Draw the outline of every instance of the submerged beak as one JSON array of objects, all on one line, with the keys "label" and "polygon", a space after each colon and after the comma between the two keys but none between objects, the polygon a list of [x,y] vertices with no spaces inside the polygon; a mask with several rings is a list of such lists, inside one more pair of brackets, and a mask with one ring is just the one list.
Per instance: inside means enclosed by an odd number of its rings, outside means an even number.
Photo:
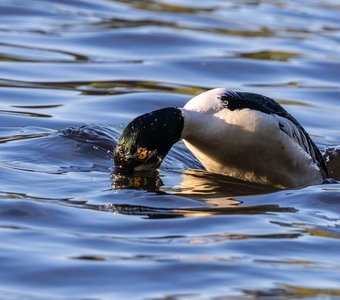
[{"label": "submerged beak", "polygon": [[155,171],[160,165],[164,157],[157,154],[157,151],[150,152],[149,156],[144,160],[138,159],[135,154],[126,154],[123,149],[119,146],[117,146],[114,152],[115,167],[118,172],[130,173],[137,172],[146,172]]},{"label": "submerged beak", "polygon": [[160,165],[163,159],[164,158],[162,158],[158,156],[153,157],[155,158],[150,158],[145,161],[144,163],[137,165],[134,167],[134,171],[140,172],[144,172],[153,171],[157,169]]}]

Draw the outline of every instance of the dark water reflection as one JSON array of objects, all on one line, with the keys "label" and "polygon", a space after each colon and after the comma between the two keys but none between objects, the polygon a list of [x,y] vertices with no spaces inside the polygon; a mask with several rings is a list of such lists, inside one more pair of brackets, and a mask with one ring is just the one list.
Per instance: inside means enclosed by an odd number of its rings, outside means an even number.
[{"label": "dark water reflection", "polygon": [[146,176],[131,176],[116,173],[112,162],[112,150],[124,126],[136,115],[167,106],[181,106],[195,94],[217,86],[265,94],[278,100],[302,123],[321,149],[327,149],[331,177],[340,179],[339,154],[340,86],[340,25],[338,1],[210,1],[206,3],[194,1],[97,1],[81,0],[59,1],[50,0],[12,1],[2,0],[0,7],[0,299],[101,299],[124,298],[135,299],[276,298],[340,298],[340,264],[340,185],[336,183],[291,190],[278,190],[207,173],[181,142],[176,145],[165,160],[159,173]]}]

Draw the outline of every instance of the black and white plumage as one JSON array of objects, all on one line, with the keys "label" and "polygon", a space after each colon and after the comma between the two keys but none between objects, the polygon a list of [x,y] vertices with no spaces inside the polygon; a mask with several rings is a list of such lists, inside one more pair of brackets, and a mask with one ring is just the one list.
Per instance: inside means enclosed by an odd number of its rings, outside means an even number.
[{"label": "black and white plumage", "polygon": [[323,177],[327,175],[327,168],[320,152],[314,143],[298,121],[276,102],[268,97],[251,93],[235,92],[222,88],[217,88],[203,93],[193,98],[182,108],[166,108],[143,115],[133,120],[125,129],[117,145],[114,158],[118,168],[141,171],[158,168],[163,159],[174,143],[181,139],[189,149],[200,161],[208,171],[226,175],[248,181],[282,187],[298,187],[321,183]]}]

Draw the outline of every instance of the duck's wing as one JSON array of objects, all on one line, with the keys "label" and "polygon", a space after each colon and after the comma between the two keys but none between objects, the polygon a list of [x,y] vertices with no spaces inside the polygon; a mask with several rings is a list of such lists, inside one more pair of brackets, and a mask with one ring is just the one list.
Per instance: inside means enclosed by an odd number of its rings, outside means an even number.
[{"label": "duck's wing", "polygon": [[298,121],[285,110],[282,106],[272,99],[258,94],[252,93],[228,91],[223,95],[221,97],[221,101],[223,106],[233,111],[233,110],[250,109],[259,111],[277,117],[279,128],[306,151],[325,174],[328,175],[327,167],[320,151],[307,133]]},{"label": "duck's wing", "polygon": [[301,125],[297,125],[291,121],[287,119],[281,117],[278,121],[279,126],[281,131],[282,131],[286,134],[296,142],[312,157],[314,162],[316,162],[322,171],[328,176],[328,170],[322,155],[320,151],[310,137],[306,132]]}]

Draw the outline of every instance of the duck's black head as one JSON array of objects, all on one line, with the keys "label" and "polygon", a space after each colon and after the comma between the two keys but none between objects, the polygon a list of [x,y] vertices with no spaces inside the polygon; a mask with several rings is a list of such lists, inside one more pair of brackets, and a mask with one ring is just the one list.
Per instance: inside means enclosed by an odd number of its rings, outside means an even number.
[{"label": "duck's black head", "polygon": [[184,124],[183,116],[180,109],[171,107],[154,111],[140,116],[131,121],[124,130],[119,140],[114,152],[114,159],[116,168],[120,171],[126,171],[130,172],[135,171],[151,171],[158,168],[172,146],[175,143],[180,139]]}]

